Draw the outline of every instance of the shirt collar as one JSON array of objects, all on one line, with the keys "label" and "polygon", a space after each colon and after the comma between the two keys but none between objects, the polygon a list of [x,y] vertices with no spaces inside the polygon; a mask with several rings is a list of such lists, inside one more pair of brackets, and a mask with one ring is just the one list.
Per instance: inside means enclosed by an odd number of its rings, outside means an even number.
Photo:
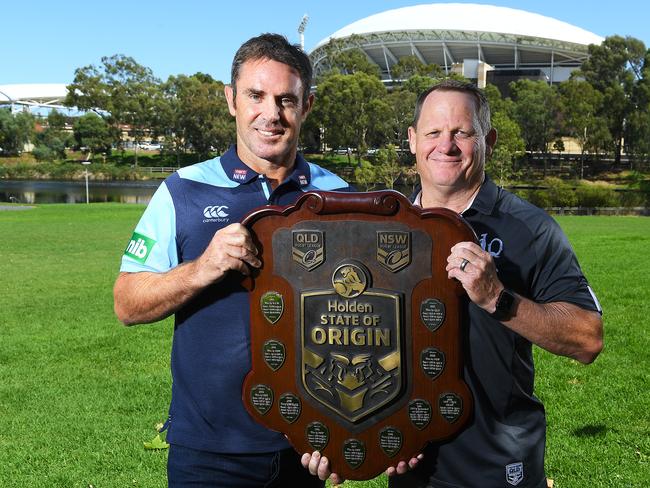
[{"label": "shirt collar", "polygon": [[485,174],[483,183],[470,206],[462,213],[474,211],[487,215],[491,214],[496,204],[498,197],[499,189],[495,183]]},{"label": "shirt collar", "polygon": [[310,184],[311,178],[311,173],[309,164],[303,157],[300,153],[297,153],[293,171],[288,179],[293,181],[301,188],[306,186]]},{"label": "shirt collar", "polygon": [[[483,183],[466,209],[461,212],[461,216],[467,212],[475,211],[487,215],[492,213],[498,197],[498,188],[494,182],[485,173]],[[420,186],[412,196],[413,204],[421,207],[422,190]]]},{"label": "shirt collar", "polygon": [[256,178],[259,174],[242,162],[237,154],[236,149],[236,145],[232,145],[221,157],[220,160],[223,168],[227,176],[233,181],[239,184],[245,184]]},{"label": "shirt collar", "polygon": [[[246,184],[260,175],[243,162],[239,157],[236,150],[236,145],[232,145],[220,158],[222,166],[227,176],[233,181],[239,184]],[[294,181],[300,188],[309,185],[311,174],[309,165],[301,154],[297,153],[293,170],[287,180]]]}]

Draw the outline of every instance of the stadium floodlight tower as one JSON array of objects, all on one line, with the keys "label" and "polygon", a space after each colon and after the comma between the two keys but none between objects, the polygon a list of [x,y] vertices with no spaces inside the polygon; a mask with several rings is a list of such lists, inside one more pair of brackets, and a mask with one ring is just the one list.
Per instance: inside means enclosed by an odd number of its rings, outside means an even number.
[{"label": "stadium floodlight tower", "polygon": [[300,38],[300,45],[303,50],[304,50],[304,32],[309,19],[308,15],[304,14],[298,27],[298,31]]}]

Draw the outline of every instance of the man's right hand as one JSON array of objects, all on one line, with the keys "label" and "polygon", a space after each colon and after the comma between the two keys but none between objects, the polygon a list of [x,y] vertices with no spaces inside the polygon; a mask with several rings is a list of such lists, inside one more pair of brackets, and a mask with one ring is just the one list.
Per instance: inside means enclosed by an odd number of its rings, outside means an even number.
[{"label": "man's right hand", "polygon": [[208,246],[201,256],[194,263],[195,270],[199,286],[204,287],[222,280],[229,270],[237,271],[245,275],[250,275],[249,265],[255,268],[261,267],[261,262],[257,257],[258,251],[247,228],[238,223],[234,223],[216,232]]}]

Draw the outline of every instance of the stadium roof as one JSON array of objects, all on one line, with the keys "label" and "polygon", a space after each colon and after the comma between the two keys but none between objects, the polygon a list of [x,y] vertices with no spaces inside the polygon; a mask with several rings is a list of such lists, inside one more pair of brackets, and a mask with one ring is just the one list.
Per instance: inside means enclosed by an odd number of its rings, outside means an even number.
[{"label": "stadium roof", "polygon": [[42,106],[53,106],[61,103],[67,95],[66,84],[9,84],[5,85],[0,85],[0,103]]},{"label": "stadium roof", "polygon": [[480,4],[434,3],[393,9],[364,18],[346,26],[319,42],[309,55],[318,73],[321,63],[327,64],[327,43],[332,39],[339,40],[339,49],[359,48],[386,73],[402,56],[415,55],[423,62],[437,64],[443,67],[468,59],[478,59],[498,68],[520,68],[546,66],[579,66],[586,57],[588,44],[601,44],[604,38],[583,29],[553,18],[516,9]]}]

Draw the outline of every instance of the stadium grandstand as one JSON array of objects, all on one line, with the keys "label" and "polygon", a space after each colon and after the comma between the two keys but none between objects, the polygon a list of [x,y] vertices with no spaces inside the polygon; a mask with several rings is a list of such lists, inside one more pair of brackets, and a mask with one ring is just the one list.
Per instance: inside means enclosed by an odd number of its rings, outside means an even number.
[{"label": "stadium grandstand", "polygon": [[0,106],[10,106],[12,113],[24,110],[35,110],[42,109],[47,111],[53,109],[70,110],[62,105],[67,93],[66,84],[35,84],[12,84],[0,85]]},{"label": "stadium grandstand", "polygon": [[545,80],[550,83],[557,83],[568,79],[571,72],[578,68],[587,57],[589,44],[600,44],[604,39],[596,34],[553,18],[517,9],[480,4],[435,3],[393,9],[363,18],[346,26],[319,42],[309,54],[317,75],[329,69],[330,40],[336,40],[336,49],[343,50],[358,48],[379,68],[386,83],[392,80],[391,69],[402,57],[414,55],[424,64],[437,64],[447,73],[458,73],[477,82],[483,88],[488,81],[504,89],[511,81],[523,78]]}]

